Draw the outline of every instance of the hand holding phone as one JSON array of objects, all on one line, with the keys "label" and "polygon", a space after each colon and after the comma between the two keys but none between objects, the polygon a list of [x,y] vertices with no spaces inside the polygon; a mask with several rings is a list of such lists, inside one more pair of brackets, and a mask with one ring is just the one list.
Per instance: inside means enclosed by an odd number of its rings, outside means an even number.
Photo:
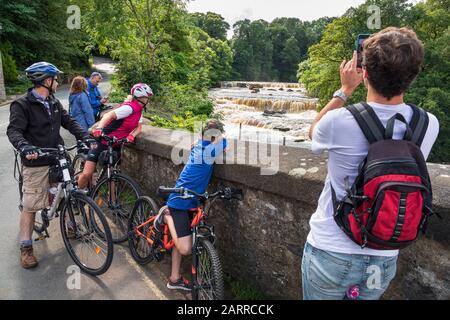
[{"label": "hand holding phone", "polygon": [[361,33],[363,34],[359,34],[356,41],[356,47],[355,49],[357,53],[357,68],[362,68],[362,54],[364,41],[372,35],[367,33]]},{"label": "hand holding phone", "polygon": [[349,61],[344,60],[341,64],[340,69],[341,89],[348,98],[353,92],[361,83],[363,80],[363,76],[362,72],[358,71],[357,64],[357,53],[358,52],[354,51],[352,59]]}]

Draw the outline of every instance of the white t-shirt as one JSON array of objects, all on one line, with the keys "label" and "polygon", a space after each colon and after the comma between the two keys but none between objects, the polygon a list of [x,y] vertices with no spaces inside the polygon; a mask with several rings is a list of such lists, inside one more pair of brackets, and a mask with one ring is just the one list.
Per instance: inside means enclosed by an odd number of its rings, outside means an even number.
[{"label": "white t-shirt", "polygon": [[[328,173],[322,193],[319,200],[317,210],[312,216],[310,222],[311,230],[307,239],[310,244],[319,249],[338,253],[380,256],[394,256],[398,255],[398,250],[383,250],[363,249],[349,238],[338,226],[334,220],[331,187],[332,183],[339,200],[345,196],[345,178],[349,177],[349,185],[353,184],[356,177],[359,165],[367,155],[369,144],[352,114],[345,108],[340,108],[329,112],[321,119],[314,129],[311,149],[313,153],[319,154],[325,150],[329,151]],[[397,113],[401,113],[409,123],[413,114],[412,108],[405,104],[395,105],[385,105],[369,102],[385,127],[388,120]],[[439,133],[439,123],[436,117],[429,113],[429,125],[421,149],[426,160]],[[393,139],[402,139],[405,133],[405,125],[396,120]]]},{"label": "white t-shirt", "polygon": [[[132,114],[133,112],[133,110],[131,106],[127,105],[123,105],[114,110],[115,113],[118,121],[119,120],[126,118]],[[143,115],[141,115],[141,117],[139,121],[139,123],[143,123]]]}]

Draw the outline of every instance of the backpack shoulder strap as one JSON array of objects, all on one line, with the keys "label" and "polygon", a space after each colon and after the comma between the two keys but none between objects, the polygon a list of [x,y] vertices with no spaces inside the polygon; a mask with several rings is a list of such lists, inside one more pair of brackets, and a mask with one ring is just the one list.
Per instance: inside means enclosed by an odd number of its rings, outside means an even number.
[{"label": "backpack shoulder strap", "polygon": [[410,123],[410,127],[413,133],[411,141],[420,147],[422,144],[425,136],[428,129],[429,124],[429,120],[428,113],[423,109],[418,107],[413,104],[407,104],[413,109],[413,115]]},{"label": "backpack shoulder strap", "polygon": [[350,105],[346,107],[352,114],[360,127],[369,143],[372,144],[376,142],[384,139],[385,128],[381,122],[371,106],[364,102],[353,105]]}]

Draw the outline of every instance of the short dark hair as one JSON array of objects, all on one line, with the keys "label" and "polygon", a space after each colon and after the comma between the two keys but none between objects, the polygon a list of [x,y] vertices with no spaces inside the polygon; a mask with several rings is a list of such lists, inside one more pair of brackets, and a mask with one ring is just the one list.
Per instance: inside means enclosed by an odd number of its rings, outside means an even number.
[{"label": "short dark hair", "polygon": [[220,121],[216,119],[211,119],[207,120],[203,128],[203,133],[208,130],[214,129],[218,130],[223,133],[224,131],[224,124]]},{"label": "short dark hair", "polygon": [[206,138],[211,138],[212,141],[214,141],[216,137],[216,136],[212,135],[220,131],[220,134],[223,134],[225,132],[224,128],[224,124],[220,121],[216,119],[211,119],[207,121],[202,130],[202,136],[204,137],[209,136]]},{"label": "short dark hair", "polygon": [[405,92],[410,86],[419,73],[424,59],[424,50],[423,43],[418,39],[416,34],[413,30],[406,28],[389,27],[371,36],[364,42],[363,49],[363,68],[367,70],[369,83],[378,93],[389,99]]},{"label": "short dark hair", "polygon": [[100,77],[101,80],[103,78],[101,74],[98,72],[93,72],[90,77],[91,78],[93,78],[97,76]]}]

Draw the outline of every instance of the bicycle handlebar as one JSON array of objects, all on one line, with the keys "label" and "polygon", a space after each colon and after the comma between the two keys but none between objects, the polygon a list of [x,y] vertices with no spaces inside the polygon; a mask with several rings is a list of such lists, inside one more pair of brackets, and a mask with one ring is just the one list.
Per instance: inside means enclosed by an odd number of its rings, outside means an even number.
[{"label": "bicycle handlebar", "polygon": [[118,139],[114,136],[111,137],[107,135],[104,133],[101,134],[100,139],[105,141],[109,143],[115,144],[116,143],[121,143],[121,144],[129,142],[126,140],[128,139]]},{"label": "bicycle handlebar", "polygon": [[182,195],[181,199],[189,199],[195,197],[201,198],[206,200],[207,199],[214,198],[219,196],[225,199],[235,199],[242,200],[242,190],[238,189],[234,189],[226,187],[215,192],[216,193],[208,194],[206,191],[204,194],[200,194],[192,190],[185,188],[176,188],[158,187],[158,194],[178,194]]},{"label": "bicycle handlebar", "polygon": [[[49,156],[57,154],[61,151],[60,150],[59,148],[38,148],[38,153],[39,157]],[[79,144],[78,143],[75,145],[70,147],[66,147],[61,145],[62,149],[62,151],[71,151],[76,149],[79,148]]]},{"label": "bicycle handlebar", "polygon": [[162,187],[161,185],[158,189],[158,193],[161,194],[170,194],[175,193],[180,194],[184,194],[185,190],[185,188],[174,188]]}]

